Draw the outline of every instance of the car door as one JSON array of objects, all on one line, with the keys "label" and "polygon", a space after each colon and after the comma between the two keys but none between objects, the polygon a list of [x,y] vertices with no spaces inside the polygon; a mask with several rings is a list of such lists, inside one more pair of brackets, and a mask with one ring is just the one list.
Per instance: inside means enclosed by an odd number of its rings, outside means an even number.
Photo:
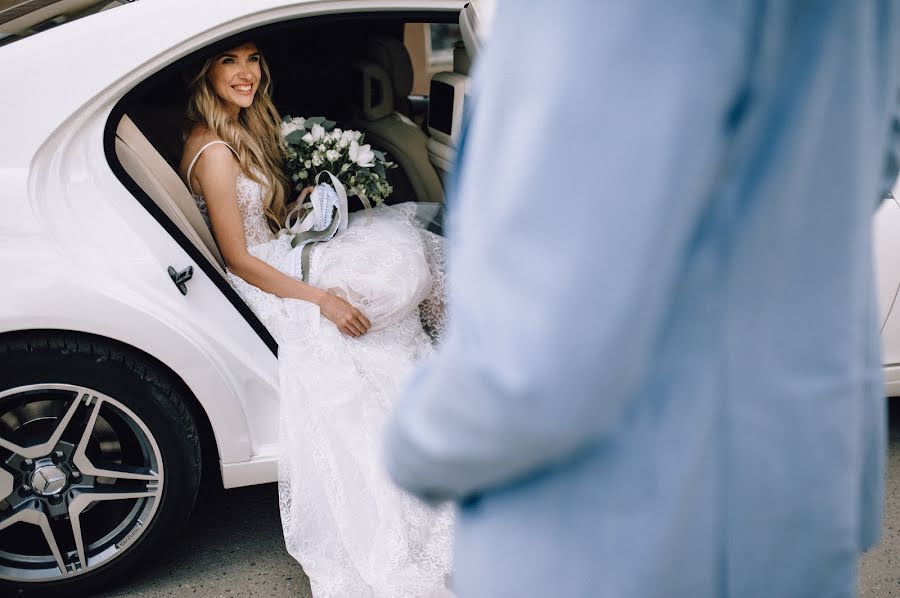
[{"label": "car door", "polygon": [[473,58],[489,35],[492,27],[496,10],[496,0],[471,0],[460,13],[460,28],[466,47]]}]

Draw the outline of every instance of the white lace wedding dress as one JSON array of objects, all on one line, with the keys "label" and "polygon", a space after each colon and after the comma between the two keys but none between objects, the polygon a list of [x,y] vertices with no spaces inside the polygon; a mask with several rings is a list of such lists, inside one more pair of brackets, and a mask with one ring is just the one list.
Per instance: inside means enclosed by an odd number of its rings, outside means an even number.
[{"label": "white lace wedding dress", "polygon": [[[448,508],[437,511],[399,491],[388,478],[380,461],[382,426],[414,363],[432,351],[432,335],[438,335],[443,325],[443,239],[423,229],[416,219],[416,204],[375,207],[370,223],[364,211],[351,214],[348,228],[328,242],[314,244],[309,263],[308,283],[342,297],[364,312],[373,326],[359,339],[345,336],[310,303],[276,297],[257,288],[229,272],[229,281],[278,341],[281,397],[279,499],[286,546],[308,574],[314,598],[426,598],[444,586],[451,566],[451,514]],[[238,179],[238,198],[249,252],[294,278],[300,277],[300,250],[291,251],[289,235],[272,235],[263,216],[260,184],[242,175]]]}]

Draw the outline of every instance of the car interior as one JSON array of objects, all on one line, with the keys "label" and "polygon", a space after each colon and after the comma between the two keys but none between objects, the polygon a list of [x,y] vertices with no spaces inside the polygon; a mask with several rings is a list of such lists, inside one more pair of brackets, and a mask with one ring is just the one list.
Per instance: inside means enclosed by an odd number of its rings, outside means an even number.
[{"label": "car interior", "polygon": [[[112,166],[122,180],[138,198],[213,278],[224,276],[224,263],[207,224],[177,171],[186,127],[187,83],[207,57],[250,39],[259,46],[269,65],[274,83],[273,100],[281,115],[328,117],[341,127],[357,129],[365,133],[365,142],[384,152],[399,167],[389,171],[388,179],[394,190],[387,203],[410,201],[442,204],[447,176],[452,171],[459,138],[472,55],[463,42],[464,36],[456,24],[461,14],[453,12],[407,14],[380,13],[308,18],[245,32],[206,48],[164,69],[131,91],[113,112],[108,130],[114,130],[114,153],[107,151]],[[411,56],[409,49],[418,45],[429,51]],[[434,49],[434,32],[440,33],[442,48]],[[350,211],[362,208],[358,200],[351,198]]]}]

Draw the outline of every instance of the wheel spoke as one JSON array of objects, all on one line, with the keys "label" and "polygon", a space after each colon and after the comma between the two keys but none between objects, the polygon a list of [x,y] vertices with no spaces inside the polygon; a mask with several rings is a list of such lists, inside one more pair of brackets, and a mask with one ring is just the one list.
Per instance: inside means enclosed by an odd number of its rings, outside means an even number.
[{"label": "wheel spoke", "polygon": [[86,404],[90,404],[91,396],[87,393],[79,395],[73,400],[66,413],[48,440],[41,444],[28,447],[22,447],[12,442],[6,440],[0,437],[0,446],[14,452],[24,458],[35,459],[45,456],[51,453],[62,436],[69,423],[83,400]]},{"label": "wheel spoke", "polygon": [[4,500],[11,494],[12,494],[15,488],[15,478],[11,473],[0,467],[0,501]]},{"label": "wheel spoke", "polygon": [[21,522],[38,526],[42,531],[53,556],[62,575],[66,575],[68,572],[64,562],[57,543],[50,527],[49,521],[46,515],[42,510],[28,506],[18,509],[11,515],[0,521],[0,531],[16,523]]},{"label": "wheel spoke", "polygon": [[107,478],[141,480],[152,482],[159,480],[159,475],[146,468],[140,468],[125,466],[116,466],[112,468],[104,468],[96,467],[87,456],[86,452],[96,421],[101,406],[104,402],[102,398],[94,397],[95,402],[81,438],[77,446],[72,459],[73,464],[84,474]]},{"label": "wheel spoke", "polygon": [[90,505],[95,502],[102,501],[136,499],[154,497],[159,497],[159,486],[157,481],[152,481],[141,485],[130,484],[125,488],[112,487],[108,489],[100,490],[95,489],[78,494],[69,504],[68,510],[81,568],[86,568],[88,564],[80,522],[80,514]]}]

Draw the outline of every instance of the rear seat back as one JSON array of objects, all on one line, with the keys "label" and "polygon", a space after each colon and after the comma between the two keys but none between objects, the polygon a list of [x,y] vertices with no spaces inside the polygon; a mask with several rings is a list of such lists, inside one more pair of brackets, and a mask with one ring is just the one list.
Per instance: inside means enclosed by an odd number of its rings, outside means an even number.
[{"label": "rear seat back", "polygon": [[154,202],[220,272],[225,276],[225,264],[211,233],[193,198],[182,180],[169,164],[146,138],[126,114],[121,120],[116,130],[115,150],[120,163],[137,185],[141,187]]},{"label": "rear seat back", "polygon": [[[357,81],[357,117],[352,124],[366,134],[366,142],[387,152],[389,159],[397,163],[405,176],[411,189],[412,195],[401,199],[423,202],[439,203],[443,201],[443,190],[437,173],[429,161],[426,134],[407,117],[395,111],[393,90],[389,76],[382,67],[372,61],[360,60],[353,63],[353,71]],[[402,191],[398,188],[395,195]]]},{"label": "rear seat back", "polygon": [[377,35],[366,40],[366,50],[368,59],[382,67],[388,76],[393,93],[393,107],[395,111],[412,118],[412,113],[409,98],[413,88],[414,74],[411,58],[401,39],[387,35]]}]

